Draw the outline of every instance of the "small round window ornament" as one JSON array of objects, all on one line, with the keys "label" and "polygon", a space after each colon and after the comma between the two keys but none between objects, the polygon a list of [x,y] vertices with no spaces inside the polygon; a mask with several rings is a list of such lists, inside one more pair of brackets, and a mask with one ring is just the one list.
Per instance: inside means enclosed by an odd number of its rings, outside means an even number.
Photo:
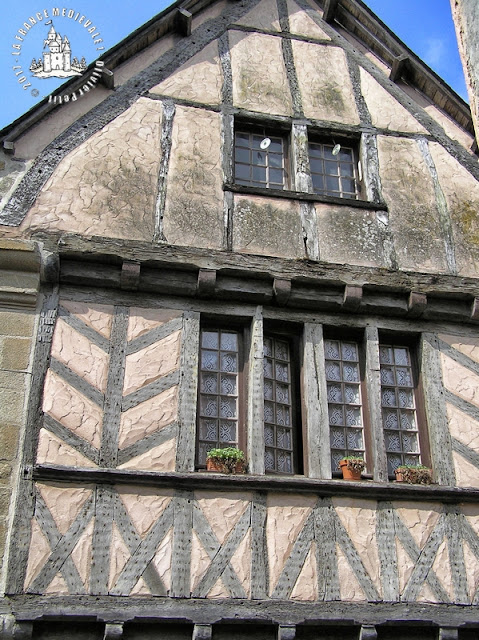
[{"label": "small round window ornament", "polygon": [[333,156],[337,156],[339,153],[341,149],[341,145],[338,143],[339,144],[335,144],[334,148],[333,146],[332,154]]},{"label": "small round window ornament", "polygon": [[271,139],[267,137],[266,137],[261,141],[260,146],[260,147],[263,151],[264,150],[268,149],[271,143]]}]

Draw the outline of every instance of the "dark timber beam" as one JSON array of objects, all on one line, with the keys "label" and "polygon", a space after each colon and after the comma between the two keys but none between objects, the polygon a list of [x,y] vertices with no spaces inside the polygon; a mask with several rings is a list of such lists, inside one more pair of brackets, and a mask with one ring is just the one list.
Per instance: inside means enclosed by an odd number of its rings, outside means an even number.
[{"label": "dark timber beam", "polygon": [[411,60],[409,56],[405,54],[403,54],[394,58],[389,78],[392,82],[396,82],[402,79],[407,73],[411,67]]},{"label": "dark timber beam", "polygon": [[323,18],[327,23],[331,23],[334,21],[339,2],[339,0],[325,0]]},{"label": "dark timber beam", "polygon": [[101,78],[101,83],[108,89],[113,90],[114,88],[114,73],[104,67]]},{"label": "dark timber beam", "polygon": [[183,8],[179,8],[175,16],[175,23],[176,29],[180,35],[185,36],[185,37],[191,35],[192,23],[192,13]]}]

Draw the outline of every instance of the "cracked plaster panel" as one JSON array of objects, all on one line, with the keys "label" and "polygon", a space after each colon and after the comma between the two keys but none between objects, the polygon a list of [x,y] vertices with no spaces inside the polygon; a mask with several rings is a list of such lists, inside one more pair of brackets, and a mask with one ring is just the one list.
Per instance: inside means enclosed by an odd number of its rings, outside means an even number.
[{"label": "cracked plaster panel", "polygon": [[44,593],[48,595],[69,595],[69,589],[61,573],[58,572],[45,590]]},{"label": "cracked plaster panel", "polygon": [[377,503],[371,501],[343,498],[334,498],[333,502],[336,512],[347,532],[362,561],[378,592],[381,593],[380,564],[377,546],[376,531],[376,517]]},{"label": "cracked plaster panel", "polygon": [[131,307],[128,325],[127,336],[127,340],[130,341],[167,322],[182,315],[181,310],[159,309],[150,309]]},{"label": "cracked plaster panel", "polygon": [[15,141],[15,155],[19,158],[34,160],[43,150],[43,149],[65,131],[81,117],[110,96],[113,92],[100,85],[97,84],[94,90],[82,96],[78,100],[64,104],[58,106],[37,124],[28,129],[25,134]]},{"label": "cracked plaster panel", "polygon": [[160,543],[152,560],[153,566],[157,569],[158,573],[164,584],[167,591],[169,591],[171,587],[171,565],[173,542],[173,528],[171,528]]},{"label": "cracked plaster panel", "polygon": [[257,112],[281,115],[292,116],[292,101],[283,58],[281,43],[281,38],[273,36],[254,33],[247,34],[237,31],[229,31],[233,82],[233,101],[235,106]]},{"label": "cracked plaster panel", "polygon": [[384,73],[388,79],[391,71],[391,68],[387,65],[371,52],[367,51],[363,54]]},{"label": "cracked plaster panel", "polygon": [[26,162],[20,159],[15,159],[1,151],[0,152],[0,212],[4,208],[10,197],[29,168],[33,162]]},{"label": "cracked plaster panel", "polygon": [[127,355],[125,361],[125,369],[123,395],[127,395],[154,381],[178,368],[179,364],[180,342],[181,331],[176,331],[159,341],[134,353]]},{"label": "cracked plaster panel", "polygon": [[151,596],[151,592],[148,587],[146,583],[142,577],[140,577],[133,589],[131,591],[129,595],[134,596]]},{"label": "cracked plaster panel", "polygon": [[440,109],[433,105],[425,106],[425,111],[442,127],[447,135],[461,144],[469,151],[474,140],[473,136],[463,129],[451,118],[442,112]]},{"label": "cracked plaster panel", "polygon": [[478,407],[479,407],[479,376],[465,367],[461,365],[445,354],[440,352],[441,367],[442,369],[443,383],[446,388],[457,396]]},{"label": "cracked plaster panel", "polygon": [[95,447],[100,448],[103,413],[99,407],[49,369],[46,376],[43,398],[43,411],[69,429],[78,436],[87,441]]},{"label": "cracked plaster panel", "polygon": [[369,110],[373,125],[377,127],[396,131],[400,131],[414,133],[428,133],[420,123],[385,89],[367,72],[362,68],[360,69],[361,85],[361,91]]},{"label": "cracked plaster panel", "polygon": [[228,492],[227,496],[219,497],[217,492],[205,491],[196,491],[195,497],[199,506],[210,525],[218,541],[222,545],[248,506],[252,498],[250,493]]},{"label": "cracked plaster panel", "polygon": [[211,589],[207,595],[207,598],[214,599],[218,599],[227,598],[231,595],[229,591],[224,584],[221,578],[218,579]]},{"label": "cracked plaster panel", "polygon": [[[446,592],[449,596],[451,602],[455,602],[455,597],[452,577],[451,574],[451,568],[449,558],[448,545],[446,540],[444,539],[441,543],[437,551],[432,567],[432,569],[441,583]],[[437,596],[434,601],[438,601]]]},{"label": "cracked plaster panel", "polygon": [[168,171],[166,200],[163,231],[168,243],[183,246],[192,246],[204,248],[221,248],[223,237],[223,191],[221,161],[221,114],[194,108],[184,107],[177,105],[173,123],[172,148]]},{"label": "cracked plaster panel", "polygon": [[231,565],[245,591],[247,599],[251,597],[251,530],[248,530],[231,558]]},{"label": "cracked plaster panel", "polygon": [[233,250],[244,253],[257,254],[290,258],[304,258],[305,252],[300,215],[299,203],[282,199],[263,198],[258,196],[241,196],[235,195],[234,203]]},{"label": "cracked plaster panel", "polygon": [[120,469],[141,470],[161,472],[175,471],[176,455],[176,438],[171,438],[159,446],[151,448],[146,452],[133,458],[117,467]]},{"label": "cracked plaster panel", "polygon": [[378,136],[378,145],[380,172],[383,196],[388,206],[390,229],[392,233],[399,269],[432,272],[447,272],[443,232],[441,228],[432,177],[415,140],[385,136]]},{"label": "cracked plaster panel", "polygon": [[142,488],[124,485],[115,487],[128,514],[136,530],[142,539],[146,536],[148,532],[161,515],[170,502],[173,494],[171,490],[162,490],[160,495],[157,489],[146,487]]},{"label": "cracked plaster panel", "polygon": [[190,573],[190,583],[192,592],[194,592],[201,579],[210,565],[211,560],[207,552],[201,542],[196,532],[193,529],[192,536],[191,556]]},{"label": "cracked plaster panel", "polygon": [[218,51],[218,44],[216,40],[209,44],[165,80],[151,89],[150,94],[165,95],[201,103],[217,105],[221,103],[222,76]]},{"label": "cracked plaster panel", "polygon": [[71,556],[81,578],[85,589],[88,590],[91,569],[92,557],[92,545],[94,525],[93,518],[84,531],[71,553]]},{"label": "cracked plaster panel", "polygon": [[286,562],[303,527],[316,502],[316,498],[312,496],[307,496],[269,493],[267,499],[267,509],[266,532],[268,560],[270,575],[270,593],[274,589]]},{"label": "cracked plaster panel", "polygon": [[82,234],[150,241],[153,233],[159,165],[161,159],[160,142],[162,105],[159,101],[140,98],[134,105],[66,156],[56,168],[40,193],[22,225],[22,229],[41,230],[61,230]]},{"label": "cracked plaster panel", "polygon": [[170,424],[177,418],[178,402],[178,386],[175,386],[157,395],[122,413],[120,420],[119,445],[120,450],[127,447]]},{"label": "cracked plaster panel", "polygon": [[479,479],[477,467],[472,464],[459,454],[453,451],[453,457],[456,480],[456,485],[460,487],[468,487],[479,488]]},{"label": "cracked plaster panel", "polygon": [[434,603],[438,603],[438,598],[436,597],[427,583],[424,583],[417,597],[417,602]]},{"label": "cracked plaster panel", "polygon": [[[473,450],[479,453],[479,426],[478,422],[457,408],[452,404],[446,403],[449,430],[452,437],[457,439],[464,444]],[[479,483],[479,475],[476,470],[477,480]]]},{"label": "cracked plaster panel", "polygon": [[355,104],[355,99],[348,69],[346,55],[343,49],[336,47],[293,40],[292,45],[299,85],[302,97],[304,113],[306,117],[348,124],[359,124],[359,118]]},{"label": "cracked plaster panel", "polygon": [[451,346],[456,350],[470,358],[479,364],[479,338],[467,337],[467,339],[467,343],[463,342],[466,338],[460,336],[440,334],[438,338]]},{"label": "cracked plaster panel", "polygon": [[224,543],[249,505],[252,498],[250,493],[228,492],[227,497],[218,497],[218,494],[208,491],[196,491],[195,496],[197,503],[211,527],[220,544]]},{"label": "cracked plaster panel", "polygon": [[31,519],[31,530],[30,543],[27,566],[24,584],[26,590],[33,580],[37,577],[52,551],[47,540],[35,518]]},{"label": "cracked plaster panel", "polygon": [[52,357],[61,362],[88,382],[99,390],[104,391],[106,386],[109,357],[106,353],[69,325],[62,318],[58,318],[53,337],[51,353]]},{"label": "cracked plaster panel", "polygon": [[86,502],[91,496],[94,488],[91,484],[83,487],[73,486],[69,487],[59,483],[37,483],[37,487],[45,503],[51,514],[60,533],[63,535],[68,531]]},{"label": "cracked plaster panel", "polygon": [[469,600],[473,601],[476,590],[479,585],[479,564],[476,557],[467,542],[464,541],[463,544],[466,573],[468,592]]},{"label": "cracked plaster panel", "polygon": [[130,556],[129,551],[121,535],[115,522],[114,521],[112,527],[111,548],[110,555],[109,578],[108,584],[110,590],[114,587]]},{"label": "cracked plaster panel", "polygon": [[110,338],[112,322],[112,317],[114,309],[112,305],[95,305],[79,302],[61,300],[60,304],[90,327],[108,339]]},{"label": "cracked plaster panel", "polygon": [[338,544],[336,544],[337,561],[340,590],[340,599],[343,601],[352,601],[363,602],[367,600],[366,596],[357,579],[352,568],[343,552]]},{"label": "cracked plaster panel", "polygon": [[431,534],[439,518],[442,507],[432,503],[423,503],[419,506],[413,502],[402,501],[393,503],[393,507],[414,539],[418,547],[422,550],[428,538]]},{"label": "cracked plaster panel", "polygon": [[37,456],[36,460],[37,464],[47,464],[72,467],[86,468],[94,468],[98,466],[55,435],[55,434],[43,428],[40,431],[37,452]]},{"label": "cracked plaster panel", "polygon": [[318,600],[318,589],[317,566],[315,552],[316,554],[316,543],[313,541],[297,580],[291,593],[291,599],[305,601],[314,601]]},{"label": "cracked plaster panel", "polygon": [[235,23],[237,24],[272,31],[281,31],[276,0],[260,0],[262,1]]},{"label": "cracked plaster panel", "polygon": [[476,277],[479,269],[479,220],[477,214],[479,207],[479,182],[438,143],[430,143],[429,146],[433,160],[437,170],[440,184],[446,200],[450,218],[452,222],[456,262],[459,275]]},{"label": "cracked plaster panel", "polygon": [[411,558],[397,537],[395,537],[395,544],[397,559],[397,567],[399,583],[399,591],[401,595],[404,591],[410,578],[415,565],[415,563]]},{"label": "cracked plaster panel", "polygon": [[289,17],[290,29],[291,33],[317,39],[328,40],[332,40],[317,24],[311,17],[292,0],[287,0],[287,5]]},{"label": "cracked plaster panel", "polygon": [[346,263],[364,266],[385,266],[383,246],[386,239],[386,225],[378,219],[379,214],[374,211],[338,206],[315,203],[318,222],[319,245],[321,260],[342,264]]}]

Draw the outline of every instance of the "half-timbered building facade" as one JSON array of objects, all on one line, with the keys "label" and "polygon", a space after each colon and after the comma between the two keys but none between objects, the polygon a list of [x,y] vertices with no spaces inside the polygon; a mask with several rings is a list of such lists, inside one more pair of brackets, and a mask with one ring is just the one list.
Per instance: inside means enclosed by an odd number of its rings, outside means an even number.
[{"label": "half-timbered building facade", "polygon": [[[387,29],[359,0],[181,0],[104,55],[103,83],[77,101],[60,104],[60,95],[77,90],[83,80],[74,79],[57,91],[57,100],[45,102],[2,131],[0,166],[0,414],[1,540],[4,550],[0,612],[1,638],[144,639],[402,639],[470,640],[479,634],[479,224],[479,171],[469,107]],[[208,449],[236,445],[246,453],[247,473],[229,476],[204,469]],[[431,485],[397,483],[393,472],[401,464],[431,467]],[[367,464],[360,482],[342,480],[338,460],[353,455],[362,456]]]}]

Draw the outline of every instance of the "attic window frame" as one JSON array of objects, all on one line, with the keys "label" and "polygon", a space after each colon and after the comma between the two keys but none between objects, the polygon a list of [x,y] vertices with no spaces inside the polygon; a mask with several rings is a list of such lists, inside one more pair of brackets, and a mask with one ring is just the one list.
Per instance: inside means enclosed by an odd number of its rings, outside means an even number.
[{"label": "attic window frame", "polygon": [[[338,177],[338,189],[333,190],[326,187],[318,191],[312,183],[313,193],[320,198],[333,198],[341,201],[345,203],[360,202],[365,198],[364,177],[360,168],[360,156],[361,138],[354,136],[347,136],[329,131],[324,131],[318,132],[312,131],[308,131],[308,154],[310,169],[311,180],[313,184],[313,176]],[[339,144],[341,148],[338,155],[332,158],[328,158],[326,154],[315,157],[311,155],[311,145],[322,145],[326,147],[333,147]],[[321,159],[324,167],[326,163],[337,165],[339,170],[336,176],[333,174],[326,174],[327,166],[324,173],[313,171],[311,159]],[[353,169],[352,176],[341,173],[341,160],[340,155],[343,149],[351,150],[352,161],[344,160],[343,164],[351,164]],[[343,182],[351,178],[354,182],[354,196],[352,191],[346,191],[343,187]],[[334,195],[330,191],[338,191]]]},{"label": "attic window frame", "polygon": [[[237,186],[249,189],[255,189],[279,191],[289,190],[291,184],[290,155],[289,131],[278,127],[276,124],[270,126],[265,124],[265,126],[243,121],[235,123],[234,133],[233,182]],[[267,149],[263,150],[256,149],[254,145],[253,137],[269,138],[273,141],[280,139],[282,144],[282,166],[280,169],[283,173],[283,179],[282,184],[270,181],[270,171],[279,168],[270,166],[269,158],[269,154],[280,155],[276,151]],[[266,180],[263,181],[259,180],[255,181],[237,177],[237,166],[250,166],[250,176],[252,175],[251,171],[253,167],[265,168]],[[265,154],[265,164],[263,165],[251,161],[254,151]],[[250,144],[246,145],[237,145],[237,134],[248,135]],[[249,161],[239,160],[236,158],[240,155],[236,152],[249,149]]]}]

